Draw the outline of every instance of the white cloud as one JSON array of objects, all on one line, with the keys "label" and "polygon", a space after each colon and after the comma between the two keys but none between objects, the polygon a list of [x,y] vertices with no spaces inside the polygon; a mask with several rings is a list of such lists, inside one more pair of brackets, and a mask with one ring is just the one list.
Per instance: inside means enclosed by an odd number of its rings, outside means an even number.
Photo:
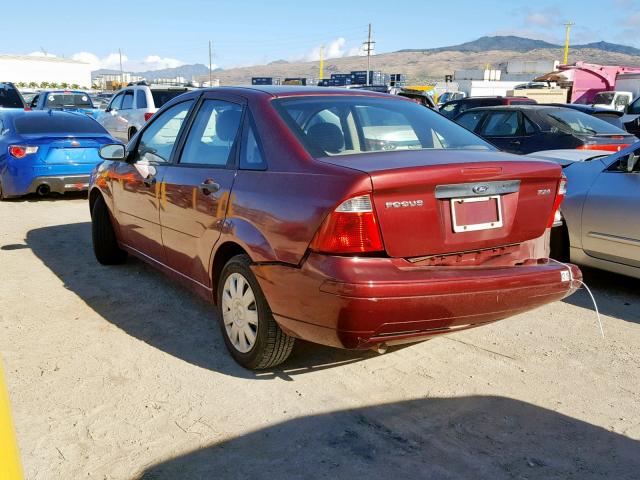
[{"label": "white cloud", "polygon": [[47,52],[40,51],[36,51],[28,54],[28,56],[41,57],[56,57],[58,56]]},{"label": "white cloud", "polygon": [[[122,54],[122,64],[124,71],[143,71],[156,70],[170,68],[177,68],[186,64],[183,61],[173,58],[156,55],[150,55],[141,60],[130,60],[127,55]],[[105,69],[120,69],[120,57],[119,53],[111,53],[102,58],[90,52],[77,52],[70,57],[74,60],[81,61],[91,65],[92,70]]]},{"label": "white cloud", "polygon": [[531,24],[539,26],[547,26],[552,24],[553,22],[549,15],[539,12],[529,13],[525,18],[525,24]]},{"label": "white cloud", "polygon": [[[349,56],[363,55],[362,47],[356,46],[348,47],[345,38],[339,37],[324,45],[324,59],[339,58]],[[307,54],[302,59],[306,61],[318,61],[320,58],[320,51],[323,46],[316,46]],[[301,60],[299,58],[292,60]]]}]

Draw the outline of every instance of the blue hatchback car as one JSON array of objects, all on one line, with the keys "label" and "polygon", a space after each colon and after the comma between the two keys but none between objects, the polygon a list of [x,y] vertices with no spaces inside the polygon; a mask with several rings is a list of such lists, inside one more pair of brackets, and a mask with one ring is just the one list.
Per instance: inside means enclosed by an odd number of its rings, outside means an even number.
[{"label": "blue hatchback car", "polygon": [[44,195],[54,192],[62,194],[68,191],[79,191],[87,189],[91,172],[96,165],[102,161],[99,155],[99,150],[104,144],[114,143],[114,140],[100,124],[83,114],[52,110],[44,111],[27,111],[16,109],[0,109],[0,199],[20,196],[32,193]]}]

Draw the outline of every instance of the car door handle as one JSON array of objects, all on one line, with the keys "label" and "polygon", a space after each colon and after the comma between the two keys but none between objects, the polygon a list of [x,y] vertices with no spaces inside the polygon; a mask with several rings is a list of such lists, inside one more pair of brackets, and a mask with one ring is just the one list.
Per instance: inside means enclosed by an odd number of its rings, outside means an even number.
[{"label": "car door handle", "polygon": [[521,144],[521,140],[513,140],[509,143],[512,145],[519,145]]},{"label": "car door handle", "polygon": [[208,195],[212,193],[214,193],[220,190],[220,184],[219,184],[214,181],[209,179],[210,180],[206,180],[199,186],[200,190],[204,195]]},{"label": "car door handle", "polygon": [[143,178],[143,182],[147,187],[151,187],[155,185],[156,183],[156,177],[154,176],[150,176],[144,179]]}]

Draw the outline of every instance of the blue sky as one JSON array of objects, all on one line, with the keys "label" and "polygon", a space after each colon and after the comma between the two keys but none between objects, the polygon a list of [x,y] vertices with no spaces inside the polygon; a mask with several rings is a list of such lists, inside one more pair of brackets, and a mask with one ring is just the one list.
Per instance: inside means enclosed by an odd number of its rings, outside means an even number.
[{"label": "blue sky", "polygon": [[[316,60],[320,45],[324,45],[329,56],[337,57],[356,53],[366,36],[368,22],[372,23],[377,52],[382,53],[407,48],[426,48],[457,44],[486,35],[513,34],[562,43],[564,30],[561,24],[568,20],[576,22],[571,40],[578,43],[602,40],[640,47],[640,0],[592,0],[553,2],[460,0],[450,3],[413,0],[391,1],[277,0],[269,1],[235,0],[112,1],[99,3],[67,1],[54,7],[46,0],[31,0],[26,9],[11,1],[4,9],[8,18],[25,20],[3,22],[3,41],[0,45],[0,53],[30,53],[45,50],[47,54],[77,58],[101,67],[116,68],[118,47],[122,49],[126,69],[135,70],[177,66],[186,63],[208,63],[208,40],[213,41],[215,65],[225,68],[263,63],[275,60]],[[436,7],[446,5],[444,11]]]}]

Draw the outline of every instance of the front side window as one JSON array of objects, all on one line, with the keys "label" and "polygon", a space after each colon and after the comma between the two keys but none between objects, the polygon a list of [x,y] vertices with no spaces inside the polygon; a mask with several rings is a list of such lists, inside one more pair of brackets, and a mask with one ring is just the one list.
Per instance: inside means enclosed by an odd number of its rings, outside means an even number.
[{"label": "front side window", "polygon": [[506,136],[516,136],[519,132],[519,112],[515,111],[498,111],[494,112],[490,112],[486,121],[482,129],[482,135],[489,136],[503,137]]},{"label": "front side window", "polygon": [[110,109],[115,110],[119,110],[121,107],[123,99],[123,93],[121,92],[116,95],[112,100],[109,106]]},{"label": "front side window", "polygon": [[144,131],[138,144],[136,161],[145,161],[155,163],[166,163],[171,161],[171,154],[185,119],[193,102],[194,101],[190,100],[175,105],[164,112],[151,123]]},{"label": "front side window", "polygon": [[277,99],[273,101],[276,108],[293,131],[300,139],[309,152],[316,157],[399,150],[465,149],[469,148],[494,150],[494,148],[477,136],[433,111],[413,102],[392,98],[382,98],[343,95]]},{"label": "front side window", "polygon": [[194,120],[185,143],[180,160],[180,164],[203,165],[224,167],[233,162],[232,153],[242,117],[242,107],[238,104],[217,100],[204,100]]}]

